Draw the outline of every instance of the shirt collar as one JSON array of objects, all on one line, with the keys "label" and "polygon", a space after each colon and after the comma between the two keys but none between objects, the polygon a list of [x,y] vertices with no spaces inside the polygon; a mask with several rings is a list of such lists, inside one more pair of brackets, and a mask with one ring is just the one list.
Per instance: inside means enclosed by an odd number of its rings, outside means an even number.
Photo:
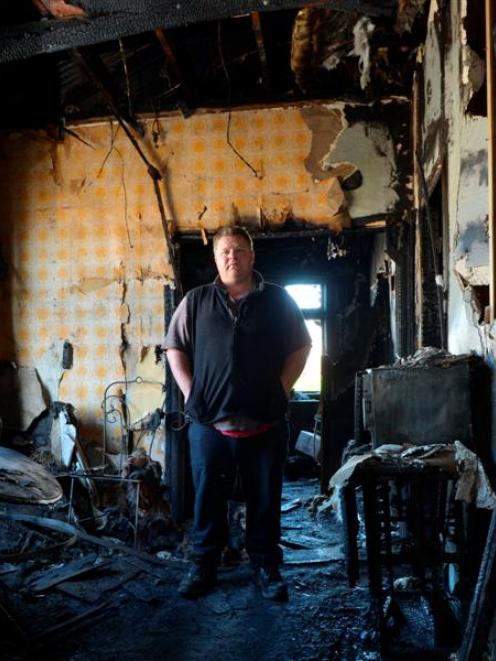
[{"label": "shirt collar", "polygon": [[[253,270],[253,276],[254,286],[251,291],[262,291],[265,287],[265,281],[261,273],[256,270]],[[226,290],[223,285],[218,274],[214,279],[213,284],[221,290]]]}]

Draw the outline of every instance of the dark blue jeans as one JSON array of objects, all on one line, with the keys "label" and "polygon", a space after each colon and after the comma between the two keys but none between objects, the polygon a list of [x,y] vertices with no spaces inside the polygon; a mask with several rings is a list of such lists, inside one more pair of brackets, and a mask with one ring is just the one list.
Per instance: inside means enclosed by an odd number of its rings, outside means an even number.
[{"label": "dark blue jeans", "polygon": [[283,468],[287,453],[288,432],[286,423],[282,421],[267,432],[247,438],[231,438],[220,433],[214,427],[194,422],[189,425],[190,456],[195,494],[193,540],[194,562],[217,564],[228,537],[227,507],[233,488],[238,467],[247,509],[246,530],[246,548],[253,566],[277,566],[283,560],[279,545],[280,535],[280,515]]}]

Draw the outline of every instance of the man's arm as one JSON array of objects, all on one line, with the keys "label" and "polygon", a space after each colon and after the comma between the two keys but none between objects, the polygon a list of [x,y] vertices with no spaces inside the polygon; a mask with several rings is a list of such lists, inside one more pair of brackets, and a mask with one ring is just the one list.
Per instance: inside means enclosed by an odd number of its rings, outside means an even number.
[{"label": "man's arm", "polygon": [[311,349],[311,345],[306,345],[301,348],[291,353],[286,357],[281,374],[281,381],[287,396],[289,397],[291,390],[304,368]]},{"label": "man's arm", "polygon": [[180,389],[183,394],[185,401],[188,399],[191,389],[192,383],[192,371],[190,359],[186,353],[178,349],[171,348],[166,351],[166,354],[169,365],[175,380]]}]

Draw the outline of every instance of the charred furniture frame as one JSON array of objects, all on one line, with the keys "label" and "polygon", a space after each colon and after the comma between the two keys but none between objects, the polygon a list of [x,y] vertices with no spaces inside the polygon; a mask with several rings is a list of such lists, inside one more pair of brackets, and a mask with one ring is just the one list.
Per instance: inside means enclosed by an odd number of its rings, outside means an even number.
[{"label": "charred furniture frame", "polygon": [[[414,578],[416,592],[438,601],[441,596],[451,608],[453,619],[461,617],[463,608],[458,596],[466,590],[465,580],[470,560],[466,551],[466,529],[463,523],[462,504],[454,501],[454,483],[456,476],[444,469],[429,467],[382,465],[358,467],[350,481],[341,491],[341,509],[343,516],[347,575],[350,586],[354,587],[359,579],[359,520],[362,514],[366,538],[367,570],[372,615],[379,632],[381,647],[387,647],[387,631],[391,616],[395,611],[395,599],[401,591],[395,588],[395,581],[407,575]],[[456,600],[453,594],[456,582]]]}]

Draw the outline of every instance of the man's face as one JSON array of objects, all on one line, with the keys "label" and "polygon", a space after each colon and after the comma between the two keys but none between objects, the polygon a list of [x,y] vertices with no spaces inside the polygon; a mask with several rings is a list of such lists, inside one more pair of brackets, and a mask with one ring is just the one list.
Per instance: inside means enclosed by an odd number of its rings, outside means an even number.
[{"label": "man's face", "polygon": [[215,261],[220,278],[223,284],[228,286],[241,284],[250,281],[252,277],[252,270],[255,258],[254,251],[250,249],[248,241],[243,236],[224,236],[219,239],[216,244],[214,254]]}]

